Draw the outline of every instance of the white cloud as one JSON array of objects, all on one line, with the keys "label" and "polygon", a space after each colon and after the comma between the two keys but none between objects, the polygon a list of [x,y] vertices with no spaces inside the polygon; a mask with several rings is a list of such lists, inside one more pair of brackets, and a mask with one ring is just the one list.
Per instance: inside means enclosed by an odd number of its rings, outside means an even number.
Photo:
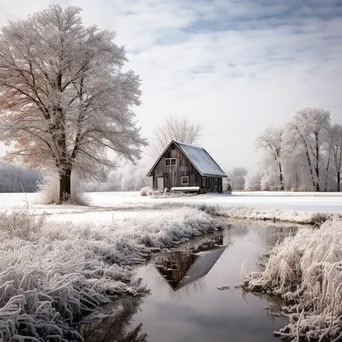
[{"label": "white cloud", "polygon": [[[154,128],[169,114],[183,115],[201,122],[204,127],[202,144],[224,168],[239,166],[254,167],[257,163],[257,155],[252,145],[258,134],[267,126],[274,126],[284,123],[300,108],[306,106],[319,106],[331,110],[333,120],[342,122],[341,110],[342,100],[340,95],[342,64],[342,11],[337,1],[322,2],[286,1],[248,1],[242,2],[218,0],[184,1],[178,0],[146,1],[99,1],[59,2],[63,4],[72,4],[82,7],[85,24],[97,24],[100,28],[118,31],[117,43],[126,46],[130,62],[128,66],[141,75],[143,93],[141,106],[136,110],[143,134],[150,137]],[[5,19],[23,17],[37,10],[46,8],[50,1],[31,1],[28,6],[25,1],[16,1],[15,6],[8,1],[1,1],[2,13],[0,23],[5,25]]]}]

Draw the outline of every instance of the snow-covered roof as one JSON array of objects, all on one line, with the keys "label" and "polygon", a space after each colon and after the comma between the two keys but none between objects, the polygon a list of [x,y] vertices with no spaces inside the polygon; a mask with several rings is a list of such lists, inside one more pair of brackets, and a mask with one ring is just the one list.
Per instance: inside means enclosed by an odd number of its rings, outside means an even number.
[{"label": "snow-covered roof", "polygon": [[217,176],[226,177],[226,175],[220,167],[204,148],[199,147],[175,141],[175,143],[186,156],[188,159],[198,171],[202,176]]},{"label": "snow-covered roof", "polygon": [[177,146],[202,176],[210,176],[227,177],[225,173],[215,161],[204,148],[199,147],[192,145],[179,142],[172,140],[166,148],[153,166],[147,175],[147,176],[151,176],[152,171],[166,151],[173,143]]}]

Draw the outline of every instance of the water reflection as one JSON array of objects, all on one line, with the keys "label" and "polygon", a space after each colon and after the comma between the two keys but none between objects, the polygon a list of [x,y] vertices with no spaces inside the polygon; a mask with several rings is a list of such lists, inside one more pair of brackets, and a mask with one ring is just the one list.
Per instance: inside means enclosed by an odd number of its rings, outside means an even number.
[{"label": "water reflection", "polygon": [[133,328],[131,324],[133,315],[137,313],[138,309],[142,302],[142,297],[127,297],[116,301],[113,303],[103,308],[102,312],[103,318],[94,319],[87,323],[82,324],[80,327],[80,332],[84,338],[85,342],[147,342],[147,334],[142,331],[142,323],[138,324]]},{"label": "water reflection", "polygon": [[212,237],[196,246],[191,246],[179,251],[171,251],[163,254],[156,258],[154,264],[156,269],[174,292],[198,280],[206,275],[211,269],[222,254],[225,248],[223,245],[223,234],[212,236]]},{"label": "water reflection", "polygon": [[294,236],[298,230],[298,226],[287,225],[289,226],[267,226],[267,228],[261,229],[258,232],[261,240],[265,245],[265,247],[272,247],[283,240],[286,237],[290,236]]},{"label": "water reflection", "polygon": [[[256,296],[241,289],[235,289],[233,285],[240,283],[240,272],[241,264],[246,262],[246,267],[248,271],[262,270],[261,257],[273,246],[287,236],[296,234],[297,227],[289,226],[285,227],[264,225],[253,226],[247,225],[233,226],[222,233],[192,242],[179,250],[175,250],[155,256],[149,265],[140,267],[137,274],[151,291],[151,296],[144,298],[123,298],[104,308],[102,319],[94,320],[79,327],[86,342],[179,342],[188,341],[205,342],[209,341],[220,342],[226,341],[243,342],[247,341],[260,342],[275,342],[272,332],[286,325],[286,319],[278,316],[282,304],[278,299],[264,294]],[[220,291],[215,287],[221,284],[231,285],[228,291]]]},{"label": "water reflection", "polygon": [[[173,251],[159,256],[149,265],[140,268],[137,275],[143,278],[151,292],[151,296],[144,301],[139,312],[134,317],[135,323],[144,323],[144,330],[148,335],[148,342],[178,342],[189,341],[204,342],[211,341],[220,342],[226,341],[243,342],[247,341],[260,342],[274,342],[273,331],[277,330],[286,324],[286,318],[279,316],[280,308],[282,304],[278,299],[264,295],[256,296],[241,289],[235,289],[234,285],[240,282],[241,264],[245,263],[247,271],[262,270],[260,257],[272,247],[286,236],[294,234],[297,228],[292,226],[282,226],[265,224],[252,226],[248,223],[240,226],[233,225],[221,235],[185,246],[182,251]],[[216,287],[223,284],[231,285],[228,291],[219,291]]]}]

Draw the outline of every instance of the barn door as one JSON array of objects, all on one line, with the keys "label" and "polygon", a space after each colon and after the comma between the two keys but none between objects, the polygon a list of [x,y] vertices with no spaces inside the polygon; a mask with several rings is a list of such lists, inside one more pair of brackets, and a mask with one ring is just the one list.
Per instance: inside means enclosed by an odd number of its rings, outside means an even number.
[{"label": "barn door", "polygon": [[163,177],[157,177],[157,189],[163,191],[164,189],[164,181]]}]

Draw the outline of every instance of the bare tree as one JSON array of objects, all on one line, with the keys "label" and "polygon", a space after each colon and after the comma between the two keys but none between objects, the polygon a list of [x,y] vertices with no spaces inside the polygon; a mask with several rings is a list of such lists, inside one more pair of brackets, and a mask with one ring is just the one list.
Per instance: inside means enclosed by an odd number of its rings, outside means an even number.
[{"label": "bare tree", "polygon": [[71,172],[76,169],[79,174],[100,178],[104,171],[116,164],[108,156],[108,150],[132,161],[140,158],[142,145],[146,145],[146,141],[140,137],[139,130],[135,124],[132,106],[139,105],[140,89],[140,79],[131,71],[123,72],[122,68],[126,60],[124,49],[113,42],[115,34],[107,31],[99,31],[96,26],[84,27],[80,15],[80,9],[75,7],[64,8],[54,4],[49,9],[37,13],[25,20],[13,22],[2,28],[0,39],[0,121],[2,128],[2,137],[5,142],[12,145],[13,149],[6,155],[8,160],[20,160],[32,167],[53,169],[58,172],[60,180],[60,199],[69,198]]},{"label": "bare tree", "polygon": [[279,182],[277,188],[282,191],[284,190],[283,160],[283,135],[284,131],[282,128],[276,129],[268,128],[259,136],[255,143],[257,148],[261,148],[266,151],[267,156],[266,156],[265,160],[269,165],[265,166],[276,170],[275,174],[277,174],[278,182]]},{"label": "bare tree", "polygon": [[321,186],[320,188],[321,176],[320,171],[323,167],[325,158],[324,153],[327,148],[327,142],[329,134],[330,124],[330,114],[327,110],[315,108],[305,108],[298,111],[291,121],[288,123],[287,130],[287,135],[288,141],[293,144],[292,148],[302,151],[308,167],[313,189],[320,192]]},{"label": "bare tree", "polygon": [[199,122],[195,123],[190,121],[186,118],[179,118],[176,116],[170,116],[166,118],[165,123],[160,126],[155,130],[153,138],[151,143],[152,153],[155,157],[159,156],[162,151],[167,147],[171,140],[177,140],[175,141],[191,144],[193,144],[197,142],[200,136],[202,129]]},{"label": "bare tree", "polygon": [[332,132],[331,136],[332,146],[332,163],[334,168],[336,180],[336,191],[340,192],[341,190],[341,184],[342,162],[342,126],[339,124],[334,124],[331,131]]}]

